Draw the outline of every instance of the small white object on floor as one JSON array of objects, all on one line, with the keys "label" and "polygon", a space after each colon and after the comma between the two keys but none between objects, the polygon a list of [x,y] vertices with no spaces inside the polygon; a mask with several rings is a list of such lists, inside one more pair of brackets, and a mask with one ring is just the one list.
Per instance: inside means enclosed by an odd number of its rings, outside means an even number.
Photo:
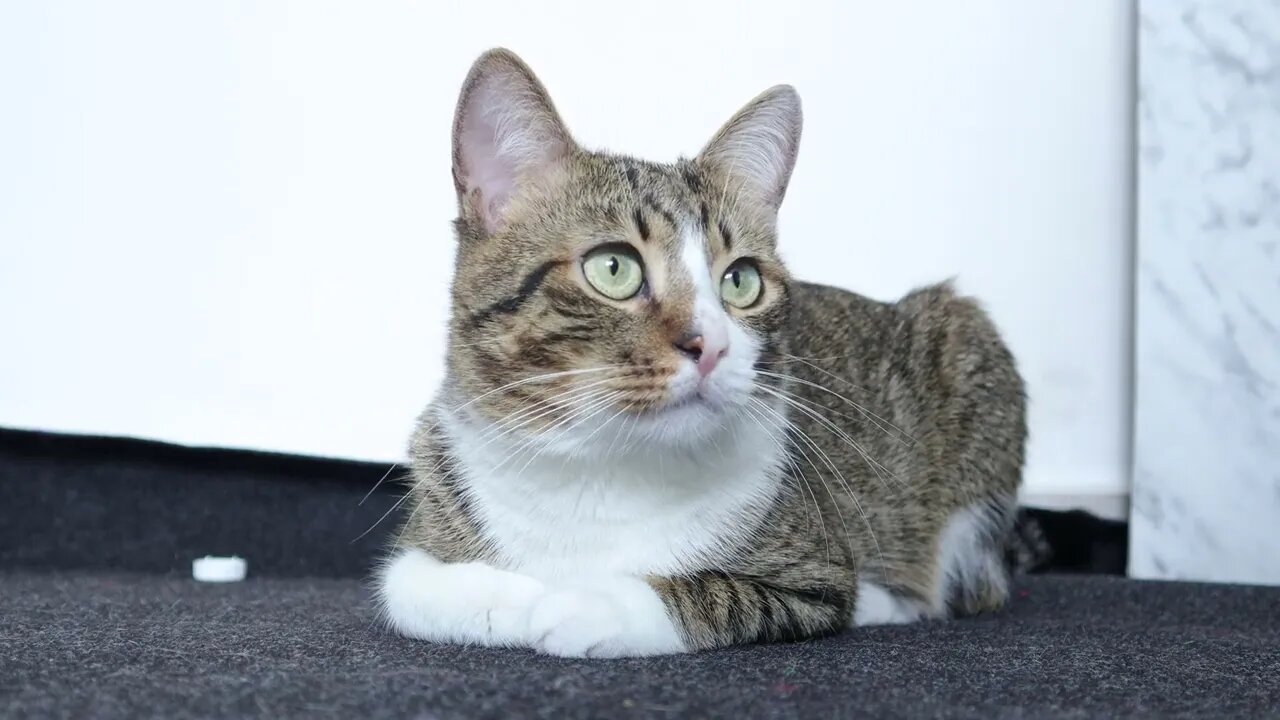
[{"label": "small white object on floor", "polygon": [[215,583],[237,582],[245,579],[247,572],[247,562],[238,556],[226,557],[204,556],[206,557],[195,559],[192,564],[192,573],[195,581]]}]

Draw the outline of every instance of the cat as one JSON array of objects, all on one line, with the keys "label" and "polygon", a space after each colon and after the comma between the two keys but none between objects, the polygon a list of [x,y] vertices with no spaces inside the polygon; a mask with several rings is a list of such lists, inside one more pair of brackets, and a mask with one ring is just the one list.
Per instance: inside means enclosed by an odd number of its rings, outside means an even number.
[{"label": "cat", "polygon": [[802,123],[800,97],[789,85],[766,90],[734,115],[695,158],[664,164],[583,148],[571,137],[539,79],[515,54],[498,48],[479,57],[465,81],[454,117],[452,167],[458,202],[456,259],[445,380],[412,435],[407,514],[376,580],[381,614],[397,633],[429,641],[527,648],[558,656],[619,657],[691,652],[745,643],[806,639],[855,626],[971,614],[999,608],[1010,593],[1003,553],[1014,519],[1026,438],[1024,387],[1010,352],[983,309],[945,284],[920,289],[891,304],[792,278],[778,254],[776,220],[797,155]]}]

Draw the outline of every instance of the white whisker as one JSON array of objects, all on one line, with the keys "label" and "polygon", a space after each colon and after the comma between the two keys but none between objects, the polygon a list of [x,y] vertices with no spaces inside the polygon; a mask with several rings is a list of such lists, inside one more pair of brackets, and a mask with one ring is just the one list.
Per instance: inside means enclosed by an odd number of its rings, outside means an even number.
[{"label": "white whisker", "polygon": [[756,384],[758,389],[775,397],[801,412],[856,451],[881,482],[885,484],[885,476],[902,484],[901,479],[882,464],[877,461],[845,431],[835,423],[818,412],[783,394],[767,386]]},{"label": "white whisker", "polygon": [[798,488],[802,490],[801,501],[808,513],[808,504],[804,499],[804,492],[807,492],[809,497],[812,501],[824,542],[828,568],[831,564],[830,536],[826,529],[821,506],[803,472],[789,452],[785,442],[781,440],[765,426],[764,422],[770,422],[774,427],[786,432],[785,428],[779,426],[750,405],[746,405],[742,407],[748,411],[750,416],[761,428],[784,454],[786,461],[794,472],[794,476]]},{"label": "white whisker", "polygon": [[[885,564],[883,555],[879,543],[869,519],[856,494],[832,460],[812,438],[778,411],[755,398],[750,398],[757,406],[777,416],[788,428],[802,439],[811,449],[815,451],[832,472],[858,511],[871,538],[883,567]],[[839,510],[838,502],[820,475],[819,480],[835,504],[838,514]],[[845,526],[846,537],[851,538]],[[842,524],[844,521],[842,513],[841,516]]]},{"label": "white whisker", "polygon": [[[905,431],[871,412],[858,403],[822,385],[792,375],[762,371],[757,369],[757,373],[764,376],[782,380],[796,382],[829,394],[840,399],[854,408],[883,430],[891,437],[895,437],[885,428],[876,422],[882,423],[901,433],[913,442],[916,442],[915,438]],[[902,442],[900,438],[893,438]]]}]

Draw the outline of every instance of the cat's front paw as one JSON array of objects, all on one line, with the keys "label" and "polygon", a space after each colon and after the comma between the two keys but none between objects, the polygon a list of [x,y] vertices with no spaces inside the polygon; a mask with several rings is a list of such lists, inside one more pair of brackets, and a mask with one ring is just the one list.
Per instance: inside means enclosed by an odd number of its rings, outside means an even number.
[{"label": "cat's front paw", "polygon": [[535,603],[529,617],[529,631],[536,649],[548,654],[566,657],[619,657],[657,655],[684,652],[686,648],[661,599],[646,582],[631,578],[614,578],[593,586],[550,592]]},{"label": "cat's front paw", "polygon": [[443,563],[418,550],[407,549],[394,556],[382,569],[378,590],[384,616],[390,626],[403,635],[424,640],[525,648],[530,644],[529,619],[532,608],[547,591],[546,586],[534,578],[475,562],[457,564]]},{"label": "cat's front paw", "polygon": [[601,656],[608,648],[617,646],[625,628],[620,608],[605,595],[588,591],[569,590],[549,593],[535,604],[530,615],[530,633],[536,648],[548,654],[567,657],[580,657]]}]

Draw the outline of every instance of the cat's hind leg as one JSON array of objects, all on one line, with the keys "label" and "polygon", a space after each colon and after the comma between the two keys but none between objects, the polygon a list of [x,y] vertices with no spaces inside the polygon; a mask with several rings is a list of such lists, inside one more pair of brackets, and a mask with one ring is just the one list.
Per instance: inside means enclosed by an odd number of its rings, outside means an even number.
[{"label": "cat's hind leg", "polygon": [[868,581],[859,581],[852,622],[854,626],[897,624],[911,623],[921,619],[927,615],[927,611],[918,601],[901,596],[876,583]]},{"label": "cat's hind leg", "polygon": [[1009,574],[1004,551],[1015,508],[1014,499],[994,499],[978,502],[954,511],[942,529],[938,541],[938,576],[935,603],[949,615],[970,615],[1002,608],[1009,597]]}]

